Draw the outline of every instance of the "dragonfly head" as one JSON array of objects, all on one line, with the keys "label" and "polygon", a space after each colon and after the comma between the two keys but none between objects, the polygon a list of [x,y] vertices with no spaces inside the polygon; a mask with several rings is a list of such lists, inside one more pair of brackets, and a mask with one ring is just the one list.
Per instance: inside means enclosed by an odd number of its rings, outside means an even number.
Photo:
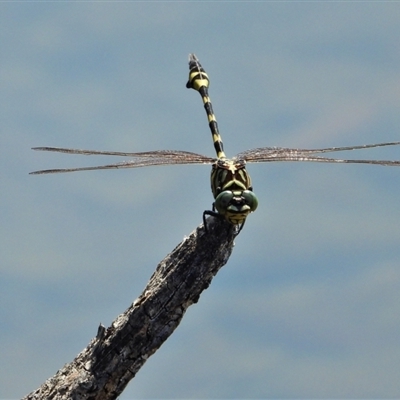
[{"label": "dragonfly head", "polygon": [[225,217],[228,221],[234,225],[239,225],[243,224],[249,213],[255,211],[258,205],[258,200],[255,194],[250,190],[241,190],[235,191],[225,190],[218,195],[215,200],[214,205],[219,214]]}]

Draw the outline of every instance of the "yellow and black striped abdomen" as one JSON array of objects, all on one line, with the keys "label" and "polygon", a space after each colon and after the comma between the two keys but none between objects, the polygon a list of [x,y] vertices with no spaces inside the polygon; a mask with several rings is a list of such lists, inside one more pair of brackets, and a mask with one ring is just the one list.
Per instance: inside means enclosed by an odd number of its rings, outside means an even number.
[{"label": "yellow and black striped abdomen", "polygon": [[225,159],[226,157],[223,149],[223,145],[221,137],[219,133],[218,126],[216,119],[208,93],[209,81],[209,77],[194,54],[190,54],[189,59],[189,79],[186,85],[187,88],[192,88],[200,93],[206,112],[217,156],[220,159]]}]

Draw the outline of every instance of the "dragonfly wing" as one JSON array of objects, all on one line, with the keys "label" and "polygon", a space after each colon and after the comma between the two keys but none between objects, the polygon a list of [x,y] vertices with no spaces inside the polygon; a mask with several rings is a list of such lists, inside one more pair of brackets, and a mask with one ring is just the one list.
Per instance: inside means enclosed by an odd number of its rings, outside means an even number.
[{"label": "dragonfly wing", "polygon": [[385,143],[372,144],[360,145],[352,146],[334,147],[318,149],[306,149],[302,150],[302,149],[298,150],[304,153],[318,153],[337,152],[341,151],[360,150],[380,147],[391,146],[395,146],[400,145],[400,142],[383,142]]},{"label": "dragonfly wing", "polygon": [[322,157],[312,156],[304,156],[304,157],[300,155],[299,157],[294,157],[293,159],[281,160],[279,161],[297,161],[314,162],[337,163],[344,163],[363,164],[367,164],[387,166],[400,166],[400,161],[396,160],[376,160],[354,159],[338,159]]},{"label": "dragonfly wing", "polygon": [[29,174],[40,174],[61,173],[81,171],[96,170],[111,169],[134,168],[149,166],[184,164],[212,164],[215,159],[208,157],[193,153],[189,155],[186,151],[186,154],[181,154],[180,157],[161,157],[160,154],[158,158],[148,157],[138,157],[132,160],[128,160],[124,162],[117,163],[98,166],[84,167],[73,168],[53,169],[34,171]]},{"label": "dragonfly wing", "polygon": [[296,162],[310,162],[333,163],[344,163],[363,164],[367,164],[389,166],[400,166],[400,160],[377,160],[355,159],[339,159],[323,157],[316,156],[300,153],[295,154],[292,152],[291,154],[281,155],[270,157],[250,158],[245,161],[252,162],[275,162],[279,161]]},{"label": "dragonfly wing", "polygon": [[145,152],[128,152],[106,151],[76,149],[53,147],[34,147],[33,150],[38,151],[58,152],[63,153],[69,154],[90,155],[107,155],[116,156],[139,157],[147,157],[151,158],[162,157],[190,157],[195,156],[208,158],[208,157],[196,153],[184,151],[174,150],[160,150]]},{"label": "dragonfly wing", "polygon": [[242,152],[237,155],[234,159],[242,159],[248,162],[261,162],[284,161],[307,161],[339,163],[362,163],[382,165],[388,165],[395,166],[399,165],[400,161],[378,160],[360,160],[340,159],[326,158],[318,156],[316,154],[341,151],[358,150],[380,147],[399,145],[400,142],[386,142],[388,143],[370,144],[357,146],[335,147],[319,149],[298,149],[274,147],[266,147],[253,149]]}]

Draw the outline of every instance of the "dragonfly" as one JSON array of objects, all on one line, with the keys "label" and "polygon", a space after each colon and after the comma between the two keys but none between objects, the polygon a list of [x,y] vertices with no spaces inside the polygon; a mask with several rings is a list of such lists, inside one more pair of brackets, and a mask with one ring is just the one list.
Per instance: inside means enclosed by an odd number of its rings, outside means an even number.
[{"label": "dragonfly", "polygon": [[380,147],[400,145],[400,142],[391,142],[341,147],[334,147],[315,149],[305,149],[278,147],[262,147],[244,151],[231,158],[227,158],[224,152],[222,140],[219,131],[217,122],[208,92],[210,81],[208,76],[195,54],[189,54],[189,79],[185,87],[196,90],[200,94],[207,116],[217,158],[186,151],[172,150],[160,150],[145,152],[124,152],[87,150],[53,147],[34,147],[33,150],[86,155],[102,155],[131,157],[130,160],[106,165],[72,168],[42,170],[31,172],[31,174],[47,174],[94,170],[132,168],[161,165],[192,164],[208,164],[212,165],[211,176],[211,189],[214,199],[211,210],[203,211],[203,224],[207,232],[206,215],[224,219],[236,227],[238,233],[241,231],[248,215],[256,210],[258,205],[258,200],[253,190],[250,176],[246,169],[246,163],[269,162],[307,162],[367,164],[389,166],[400,166],[400,161],[359,159],[340,159],[321,156],[322,154],[354,150],[361,150]]}]

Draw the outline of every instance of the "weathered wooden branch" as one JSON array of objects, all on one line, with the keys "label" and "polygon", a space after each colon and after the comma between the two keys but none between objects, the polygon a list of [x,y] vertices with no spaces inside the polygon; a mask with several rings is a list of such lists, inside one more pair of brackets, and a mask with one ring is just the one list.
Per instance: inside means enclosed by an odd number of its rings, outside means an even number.
[{"label": "weathered wooden branch", "polygon": [[22,399],[103,400],[116,399],[145,362],[162,344],[172,333],[179,324],[187,308],[198,301],[201,292],[209,286],[212,279],[218,271],[227,261],[233,249],[235,234],[235,228],[225,221],[214,218],[208,218],[208,234],[201,225],[179,244],[158,266],[143,292],[123,314],[119,315],[109,328],[99,326],[97,335],[89,344],[71,363],[67,364],[35,391],[27,395]]}]

